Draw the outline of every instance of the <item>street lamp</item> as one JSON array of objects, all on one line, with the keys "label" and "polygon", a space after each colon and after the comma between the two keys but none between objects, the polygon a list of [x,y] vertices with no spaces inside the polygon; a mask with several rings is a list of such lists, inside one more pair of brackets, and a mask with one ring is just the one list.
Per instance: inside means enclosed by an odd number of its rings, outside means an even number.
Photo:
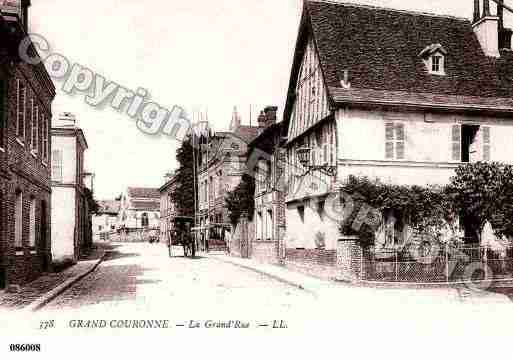
[{"label": "street lamp", "polygon": [[297,154],[298,160],[301,165],[306,168],[309,167],[310,163],[311,155],[311,148],[307,147],[302,147],[298,149],[297,150]]},{"label": "street lamp", "polygon": [[324,174],[333,178],[336,174],[336,166],[331,166],[327,164],[321,165],[313,165],[311,162],[311,155],[312,149],[308,147],[301,147],[296,150],[297,159],[300,164],[307,169],[306,175],[312,171],[319,171]]}]

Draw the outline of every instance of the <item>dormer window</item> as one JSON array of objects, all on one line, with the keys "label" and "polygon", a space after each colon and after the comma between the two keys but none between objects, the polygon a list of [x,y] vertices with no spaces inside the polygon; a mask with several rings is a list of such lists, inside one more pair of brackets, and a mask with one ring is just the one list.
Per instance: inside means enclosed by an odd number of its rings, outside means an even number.
[{"label": "dormer window", "polygon": [[445,56],[448,52],[439,44],[434,44],[425,48],[419,55],[423,60],[427,68],[428,73],[436,75],[445,75]]},{"label": "dormer window", "polygon": [[434,73],[438,73],[442,72],[443,58],[443,57],[439,55],[435,55],[431,57],[431,63],[432,61],[431,68],[431,72]]}]

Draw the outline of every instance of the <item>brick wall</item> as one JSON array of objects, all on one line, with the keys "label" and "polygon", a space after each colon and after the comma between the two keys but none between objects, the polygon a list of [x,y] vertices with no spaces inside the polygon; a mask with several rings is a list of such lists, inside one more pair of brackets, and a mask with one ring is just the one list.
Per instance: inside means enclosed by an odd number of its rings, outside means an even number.
[{"label": "brick wall", "polygon": [[363,252],[361,247],[358,242],[359,242],[358,238],[346,238],[342,241],[338,241],[337,248],[337,279],[349,281],[358,281],[362,275],[362,262]]},{"label": "brick wall", "polygon": [[278,241],[252,241],[252,249],[251,258],[256,260],[256,261],[264,263],[277,264],[279,263],[278,248]]},{"label": "brick wall", "polygon": [[[48,159],[43,161],[41,153],[31,154],[31,127],[30,100],[33,99],[38,106],[40,113],[45,115],[48,120],[48,127],[47,138],[50,143],[51,103],[55,94],[53,86],[41,80],[40,76],[32,66],[23,63],[11,62],[5,62],[0,67],[0,78],[7,85],[5,91],[0,98],[3,102],[2,121],[5,125],[2,139],[3,147],[0,153],[0,265],[0,284],[18,284],[22,285],[38,277],[44,269],[48,269],[51,262],[51,222],[50,218],[51,204],[50,172],[51,156],[51,147],[49,143]],[[27,103],[25,117],[25,138],[20,142],[16,138],[17,86],[18,79],[25,84],[27,91]],[[22,218],[23,227],[21,248],[15,248],[15,204],[17,191],[21,191],[23,195]],[[30,223],[30,203],[33,198],[36,202],[36,247],[31,249],[29,243]],[[43,143],[42,125],[38,130],[38,142]]]},{"label": "brick wall", "polygon": [[284,262],[285,266],[292,270],[295,270],[324,279],[333,279],[336,277],[337,269],[336,265],[337,261],[337,250],[307,249],[295,249],[285,248],[285,260]]}]

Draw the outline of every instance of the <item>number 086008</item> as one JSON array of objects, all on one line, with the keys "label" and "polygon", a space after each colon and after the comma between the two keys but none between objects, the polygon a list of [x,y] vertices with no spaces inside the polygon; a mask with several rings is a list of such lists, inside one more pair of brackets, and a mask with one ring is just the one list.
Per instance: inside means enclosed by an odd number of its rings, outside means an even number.
[{"label": "number 086008", "polygon": [[40,352],[41,348],[40,344],[10,344],[10,351],[13,352]]}]

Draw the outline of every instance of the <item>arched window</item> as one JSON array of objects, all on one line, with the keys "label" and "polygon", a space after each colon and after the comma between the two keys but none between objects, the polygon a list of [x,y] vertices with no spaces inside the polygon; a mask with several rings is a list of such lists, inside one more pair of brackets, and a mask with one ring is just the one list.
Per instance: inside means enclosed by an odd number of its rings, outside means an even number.
[{"label": "arched window", "polygon": [[149,226],[149,222],[148,215],[147,213],[143,213],[141,218],[141,222],[142,226],[143,227],[145,228]]},{"label": "arched window", "polygon": [[16,191],[15,212],[15,247],[20,250],[23,246],[23,196],[21,191]]},{"label": "arched window", "polygon": [[32,197],[30,201],[30,214],[29,221],[30,219],[29,228],[29,245],[31,249],[35,249],[36,245],[36,199]]}]

